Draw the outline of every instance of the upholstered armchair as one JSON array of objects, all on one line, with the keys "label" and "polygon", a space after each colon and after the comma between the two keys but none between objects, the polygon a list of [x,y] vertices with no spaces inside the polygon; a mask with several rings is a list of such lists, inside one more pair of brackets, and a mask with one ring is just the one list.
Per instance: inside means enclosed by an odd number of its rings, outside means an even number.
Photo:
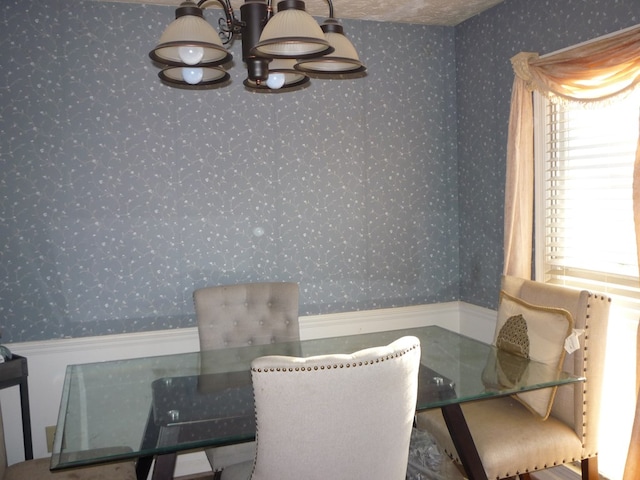
[{"label": "upholstered armchair", "polygon": [[[196,290],[193,294],[201,351],[223,348],[295,341],[299,340],[298,303],[299,293],[298,284],[289,282],[270,282],[208,287]],[[255,442],[233,445],[204,450],[214,471],[218,471],[229,465],[253,459],[255,452]],[[208,373],[206,364],[202,364],[202,373]]]},{"label": "upholstered armchair", "polygon": [[[518,475],[522,478],[530,478],[528,473],[562,464],[581,462],[583,480],[594,480],[598,479],[597,466],[599,413],[610,299],[604,295],[506,276],[502,280],[502,288],[496,335],[497,346],[510,344],[506,338],[504,325],[514,325],[526,319],[529,337],[524,339],[532,345],[538,340],[533,337],[535,328],[542,341],[550,342],[551,333],[562,322],[556,333],[565,332],[560,340],[569,335],[576,343],[576,350],[571,353],[565,352],[564,343],[556,346],[560,354],[558,367],[586,378],[585,382],[509,397],[465,403],[462,409],[488,478],[501,479]],[[430,432],[449,456],[460,463],[440,410],[432,410],[417,414],[417,427]],[[534,319],[539,326],[531,325]]]},{"label": "upholstered armchair", "polygon": [[325,355],[305,358],[281,356],[260,357],[252,362],[251,371],[255,400],[257,450],[255,460],[226,468],[222,471],[222,480],[315,480],[338,479],[361,480],[405,480],[410,439],[416,404],[418,375],[420,360],[420,344],[417,338],[407,335],[386,346],[376,347],[349,354]]}]

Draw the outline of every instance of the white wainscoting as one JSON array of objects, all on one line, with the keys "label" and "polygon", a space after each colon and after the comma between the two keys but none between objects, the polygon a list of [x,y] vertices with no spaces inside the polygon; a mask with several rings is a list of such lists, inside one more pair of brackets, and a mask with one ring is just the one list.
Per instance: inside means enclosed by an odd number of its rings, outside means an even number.
[{"label": "white wainscoting", "polygon": [[[70,339],[62,339],[38,342],[19,343],[10,345],[13,352],[28,357],[30,403],[34,453],[35,458],[48,456],[46,446],[45,427],[56,424],[66,365],[197,351],[199,348],[197,328],[182,329]],[[308,339],[364,333],[429,325],[438,325],[484,341],[491,341],[495,326],[495,311],[460,302],[450,302],[437,304],[299,317],[302,339]],[[18,387],[0,391],[0,398],[7,442],[7,455],[9,464],[24,460]],[[180,456],[176,470],[176,476],[208,471],[208,463],[203,453],[191,453]]]}]

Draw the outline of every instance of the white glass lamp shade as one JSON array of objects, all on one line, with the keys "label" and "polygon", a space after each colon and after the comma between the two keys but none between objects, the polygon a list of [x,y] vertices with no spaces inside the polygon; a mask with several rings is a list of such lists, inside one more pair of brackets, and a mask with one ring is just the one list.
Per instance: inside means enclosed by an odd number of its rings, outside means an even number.
[{"label": "white glass lamp shade", "polygon": [[330,53],[334,50],[325,38],[322,30],[313,17],[304,10],[304,2],[299,0],[284,0],[278,3],[278,13],[269,20],[263,30],[258,43],[252,48],[252,53],[258,56],[270,58],[304,58],[320,56]]},{"label": "white glass lamp shade", "polygon": [[351,42],[343,33],[342,26],[332,19],[328,19],[322,26],[325,37],[334,49],[334,52],[321,57],[310,59],[301,59],[295,66],[296,70],[312,73],[325,74],[350,74],[363,72],[367,69],[360,60],[357,51]]},{"label": "white glass lamp shade", "polygon": [[184,67],[178,66],[171,66],[162,70],[158,75],[163,82],[171,86],[186,88],[202,88],[215,86],[224,83],[230,79],[229,74],[223,69],[219,67],[202,67],[197,65]]},{"label": "white glass lamp shade", "polygon": [[190,65],[207,66],[215,66],[230,61],[232,56],[223,45],[216,30],[203,18],[202,10],[190,1],[186,1],[176,11],[176,19],[169,24],[161,36],[158,44],[149,54],[151,59],[161,64],[173,66],[186,66]]},{"label": "white glass lamp shade", "polygon": [[[274,93],[280,91],[303,86],[309,82],[309,77],[304,73],[294,69],[296,59],[275,59],[269,63],[269,78],[266,82],[258,84],[257,82],[247,78],[243,83],[249,89],[262,92],[270,92]],[[273,78],[276,76],[280,77],[279,79]]]}]

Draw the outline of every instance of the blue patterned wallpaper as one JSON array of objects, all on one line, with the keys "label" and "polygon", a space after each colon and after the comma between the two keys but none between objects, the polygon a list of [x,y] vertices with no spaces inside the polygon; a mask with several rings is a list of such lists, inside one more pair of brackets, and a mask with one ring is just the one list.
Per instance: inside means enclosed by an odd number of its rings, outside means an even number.
[{"label": "blue patterned wallpaper", "polygon": [[460,205],[460,254],[461,300],[478,305],[495,308],[503,264],[503,215],[506,147],[510,100],[513,77],[510,58],[521,51],[531,51],[546,54],[612,32],[640,23],[640,0],[507,0],[498,6],[471,19],[456,27],[456,35],[458,148]]},{"label": "blue patterned wallpaper", "polygon": [[[345,28],[368,67],[368,77],[351,81],[313,81],[311,87],[296,93],[265,95],[244,91],[239,43],[234,46],[233,86],[209,92],[180,91],[161,85],[147,55],[174,14],[174,8],[76,0],[3,0],[0,10],[0,304],[3,343],[194,326],[191,291],[206,285],[286,279],[300,283],[301,315],[457,300],[459,291],[454,28],[344,21]],[[208,12],[214,24],[219,11]]]},{"label": "blue patterned wallpaper", "polygon": [[[301,315],[460,300],[493,308],[502,266],[502,219],[505,145],[512,74],[508,58],[523,49],[546,53],[640,22],[640,2],[635,0],[508,1],[454,28],[344,20],[345,29],[370,70],[366,78],[349,81],[313,81],[311,87],[296,93],[264,95],[244,91],[239,44],[234,45],[233,85],[221,90],[195,93],[161,86],[146,55],[173,16],[173,8],[75,0],[4,0],[0,8],[0,319],[4,343],[194,326],[191,291],[204,285],[269,280],[291,280],[301,283]],[[207,12],[214,24],[218,12]]]}]

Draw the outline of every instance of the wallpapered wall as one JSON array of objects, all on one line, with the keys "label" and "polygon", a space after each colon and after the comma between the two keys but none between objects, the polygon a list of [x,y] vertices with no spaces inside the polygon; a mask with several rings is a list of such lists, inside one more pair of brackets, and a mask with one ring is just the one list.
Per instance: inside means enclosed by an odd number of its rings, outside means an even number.
[{"label": "wallpapered wall", "polygon": [[[233,86],[205,93],[174,90],[160,84],[146,55],[173,16],[173,8],[72,0],[3,0],[0,12],[0,280],[0,322],[4,342],[11,342],[194,326],[191,291],[205,285],[267,280],[294,280],[301,285],[301,315],[460,300],[493,308],[502,268],[502,221],[505,148],[512,74],[508,58],[523,50],[547,53],[640,22],[640,3],[636,0],[507,1],[454,28],[344,20],[345,29],[370,70],[366,78],[353,81],[314,81],[310,89],[282,95],[261,95],[244,91],[239,45],[234,45]],[[207,12],[214,24],[218,12]]]},{"label": "wallpapered wall", "polygon": [[[161,85],[147,55],[175,13],[171,7],[72,0],[3,0],[0,12],[0,271],[0,321],[4,343],[194,326],[191,291],[206,285],[268,280],[300,282],[302,315],[457,300],[459,291],[454,28],[344,21],[344,27],[370,70],[366,78],[353,81],[317,81],[301,92],[276,95],[249,93],[242,86],[243,72],[239,44],[234,45],[233,86],[206,93],[176,90]],[[219,10],[207,13],[215,25]]]},{"label": "wallpapered wall", "polygon": [[636,0],[507,0],[500,5],[471,19],[456,27],[456,47],[458,115],[458,147],[460,206],[460,245],[461,299],[469,303],[491,307],[495,306],[503,262],[503,219],[506,143],[513,73],[509,59],[521,51],[538,52],[542,55],[640,23],[640,1]]}]

